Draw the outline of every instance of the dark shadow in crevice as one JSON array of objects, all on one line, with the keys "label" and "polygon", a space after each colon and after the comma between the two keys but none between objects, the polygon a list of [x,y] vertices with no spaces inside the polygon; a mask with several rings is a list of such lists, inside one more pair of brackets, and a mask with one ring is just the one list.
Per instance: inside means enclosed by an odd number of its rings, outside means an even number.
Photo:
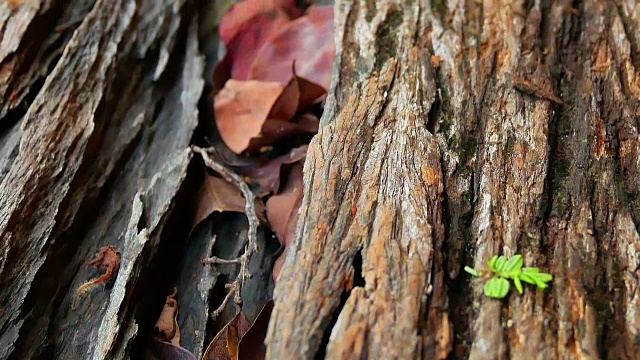
[{"label": "dark shadow in crevice", "polygon": [[340,298],[340,302],[329,318],[329,324],[325,328],[323,336],[322,341],[316,354],[314,358],[316,360],[321,360],[326,358],[326,352],[333,329],[337,323],[339,316],[343,309],[351,292],[344,289],[342,293]]},{"label": "dark shadow in crevice", "polygon": [[427,125],[427,129],[431,134],[435,134],[437,130],[438,120],[441,114],[441,102],[439,97],[437,97],[429,109]]},{"label": "dark shadow in crevice", "polygon": [[362,268],[363,262],[362,251],[360,248],[356,253],[353,259],[352,265],[354,270],[353,281],[353,287],[365,287],[366,282],[362,274]]},{"label": "dark shadow in crevice", "polygon": [[362,273],[363,259],[362,254],[362,250],[360,247],[354,255],[352,261],[353,273],[351,289],[347,288],[344,289],[340,297],[340,302],[333,312],[329,318],[328,316],[329,322],[325,328],[322,340],[314,359],[318,360],[326,358],[326,352],[329,342],[331,334],[346,303],[354,287],[365,287],[366,283]]}]

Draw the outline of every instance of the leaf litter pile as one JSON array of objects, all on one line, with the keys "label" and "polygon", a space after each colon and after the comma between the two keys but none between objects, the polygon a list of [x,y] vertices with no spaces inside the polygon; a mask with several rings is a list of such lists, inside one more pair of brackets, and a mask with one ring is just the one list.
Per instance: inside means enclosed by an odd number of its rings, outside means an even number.
[{"label": "leaf litter pile", "polygon": [[[259,310],[247,314],[243,305],[243,292],[249,281],[263,281],[262,289],[272,288],[280,273],[289,245],[293,240],[300,205],[302,200],[303,168],[309,140],[317,133],[324,100],[330,83],[335,50],[333,36],[333,6],[312,5],[301,9],[295,0],[246,0],[232,5],[222,17],[218,27],[219,36],[226,52],[215,68],[212,81],[213,114],[219,142],[208,143],[209,148],[193,146],[194,159],[207,168],[197,195],[189,242],[216,214],[241,213],[246,217],[244,231],[234,232],[239,251],[226,258],[229,252],[211,250],[225,248],[225,244],[216,242],[216,235],[210,236],[205,258],[198,262],[201,272],[193,273],[197,289],[204,299],[209,289],[212,298],[223,299],[207,310],[209,326],[205,328],[195,326],[194,305],[186,301],[179,311],[177,287],[168,297],[155,327],[155,334],[146,358],[153,359],[261,359],[265,356],[264,340],[273,304],[269,296],[253,306]],[[266,244],[259,244],[260,233],[269,233],[280,245],[271,262],[261,261],[262,271],[269,275],[257,279],[250,266]],[[203,340],[201,344],[182,344],[180,327],[188,328]],[[225,266],[233,269],[227,278],[215,276],[215,288],[207,272],[220,274]],[[203,334],[212,327],[220,329],[217,333]],[[227,225],[209,222],[209,229]],[[227,322],[213,323],[226,315]],[[182,339],[193,334],[183,333]]]}]

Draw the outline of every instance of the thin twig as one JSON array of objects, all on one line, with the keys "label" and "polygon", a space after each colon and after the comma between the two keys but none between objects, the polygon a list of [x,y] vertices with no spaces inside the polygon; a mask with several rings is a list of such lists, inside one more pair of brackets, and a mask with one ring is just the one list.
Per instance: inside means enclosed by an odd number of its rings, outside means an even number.
[{"label": "thin twig", "polygon": [[212,257],[206,258],[202,260],[203,264],[240,264],[243,258],[239,257],[234,259],[223,259],[213,256]]},{"label": "thin twig", "polygon": [[229,288],[231,288],[225,297],[221,305],[215,310],[211,313],[211,316],[214,321],[220,314],[224,309],[234,294],[235,294],[239,293],[238,288],[237,280],[232,283],[228,284],[224,287]]},{"label": "thin twig", "polygon": [[208,151],[214,151],[211,149],[204,149],[197,146],[192,146],[192,151],[201,155],[206,166],[220,175],[227,181],[235,185],[241,192],[245,200],[245,214],[248,220],[249,226],[247,237],[247,242],[244,253],[239,258],[227,260],[214,257],[202,260],[206,264],[235,264],[240,263],[240,270],[235,280],[226,287],[231,289],[220,306],[211,315],[214,320],[223,310],[233,295],[235,303],[239,306],[242,304],[241,291],[245,281],[252,276],[248,271],[248,262],[253,253],[257,250],[257,231],[259,223],[255,207],[255,196],[248,186],[241,177],[209,157]]}]

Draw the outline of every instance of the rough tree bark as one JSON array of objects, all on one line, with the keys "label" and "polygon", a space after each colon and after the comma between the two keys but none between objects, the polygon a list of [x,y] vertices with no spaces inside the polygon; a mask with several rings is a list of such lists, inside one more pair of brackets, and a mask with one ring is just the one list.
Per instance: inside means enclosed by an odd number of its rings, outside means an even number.
[{"label": "rough tree bark", "polygon": [[[320,132],[312,142],[305,167],[305,193],[295,240],[275,289],[275,305],[267,340],[269,359],[321,358],[633,359],[640,350],[640,298],[638,294],[640,193],[640,3],[634,0],[596,1],[512,1],[340,0],[335,3],[337,60]],[[0,358],[136,358],[134,341],[147,338],[172,280],[200,303],[180,307],[184,343],[199,356],[205,343],[210,291],[218,277],[189,261],[182,273],[168,261],[176,251],[190,253],[195,260],[212,251],[209,243],[185,244],[192,180],[188,147],[196,127],[205,80],[205,60],[197,32],[200,4],[187,0],[30,0],[17,7],[7,0],[0,7]],[[556,276],[548,292],[527,291],[501,302],[484,298],[481,284],[460,273],[463,264],[481,267],[489,256],[500,253],[524,253],[526,264],[540,266]],[[123,259],[112,287],[80,297],[76,310],[71,307],[77,286],[92,278],[83,264],[105,245],[117,245]],[[199,284],[192,280],[197,273],[204,277]]]},{"label": "rough tree bark", "polygon": [[[176,242],[167,237],[170,215],[184,182],[191,156],[188,147],[198,120],[198,103],[202,95],[204,58],[199,51],[195,2],[179,0],[99,0],[63,1],[32,0],[0,3],[0,122],[2,126],[0,204],[0,303],[0,358],[41,358],[86,359],[123,358],[137,333],[148,333],[151,314],[144,307],[150,300],[146,295],[163,297],[162,293],[147,293],[164,273],[157,268],[161,253],[175,247]],[[104,245],[116,245],[122,253],[119,272],[111,290],[93,292],[80,298],[77,310],[71,307],[76,288],[91,278],[84,264]]]},{"label": "rough tree bark", "polygon": [[[330,358],[390,358],[554,359],[636,358],[640,345],[640,300],[638,292],[640,197],[640,141],[638,130],[640,115],[640,4],[635,1],[361,1],[336,1],[336,57],[333,82],[319,134],[313,139],[305,167],[305,191],[295,241],[275,289],[275,305],[267,339],[269,359],[311,358],[320,354]],[[459,273],[464,263],[480,268],[491,255],[524,253],[526,264],[543,267],[556,276],[551,289],[545,293],[528,290],[523,296],[512,295],[504,302],[484,298],[481,284]]]}]

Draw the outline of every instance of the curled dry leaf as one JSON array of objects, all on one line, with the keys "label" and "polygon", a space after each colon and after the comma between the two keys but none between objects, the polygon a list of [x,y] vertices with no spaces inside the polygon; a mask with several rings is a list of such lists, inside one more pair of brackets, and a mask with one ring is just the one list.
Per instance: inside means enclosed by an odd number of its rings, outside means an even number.
[{"label": "curled dry leaf", "polygon": [[271,300],[265,304],[253,324],[240,341],[238,345],[238,360],[263,360],[266,355],[266,347],[264,343],[266,336],[269,322],[273,307],[273,301]]},{"label": "curled dry leaf", "polygon": [[317,125],[307,116],[302,118],[300,122],[292,122],[297,112],[307,107],[326,93],[324,89],[298,76],[293,76],[286,86],[273,82],[266,82],[229,80],[223,89],[216,95],[214,103],[216,122],[221,138],[230,149],[237,154],[247,151],[255,151],[265,146],[272,145],[290,137],[302,134],[309,134],[317,132]]},{"label": "curled dry leaf", "polygon": [[302,201],[303,191],[303,162],[300,162],[291,168],[285,187],[280,193],[269,198],[266,205],[267,217],[273,230],[281,244],[285,246],[285,251],[278,259],[274,265],[273,272],[274,281],[278,276],[287,253],[289,245],[293,240],[295,233],[295,229],[298,217],[298,211]]},{"label": "curled dry leaf", "polygon": [[[205,219],[214,212],[223,212],[227,211],[244,213],[246,204],[241,192],[238,188],[219,177],[206,174],[198,195],[195,218],[192,224],[192,228]],[[266,223],[265,207],[261,200],[256,197],[256,214],[261,221]]]},{"label": "curled dry leaf", "polygon": [[251,139],[260,135],[264,124],[273,106],[284,88],[282,84],[274,82],[248,81],[239,81],[231,79],[226,83],[224,88],[215,96],[214,107],[216,124],[223,142],[234,152],[239,154],[246,150]]},{"label": "curled dry leaf", "polygon": [[238,349],[238,345],[241,339],[250,328],[251,324],[245,316],[241,313],[239,313],[228,323],[221,329],[208,346],[203,356],[203,360],[235,360],[237,357]]},{"label": "curled dry leaf", "polygon": [[299,116],[295,122],[300,126],[310,133],[316,134],[319,129],[319,121],[318,117],[310,113],[305,113]]},{"label": "curled dry leaf", "polygon": [[257,53],[251,71],[251,78],[256,80],[271,81],[278,81],[285,84],[293,77],[292,65],[295,61],[297,74],[327,90],[330,84],[335,48],[333,36],[333,6],[318,6],[312,5],[308,10],[306,15],[288,23],[281,29],[267,40]]},{"label": "curled dry leaf", "polygon": [[281,143],[298,135],[306,135],[310,136],[316,132],[309,128],[306,124],[302,124],[276,119],[270,119],[264,123],[262,130],[261,136],[259,137],[252,138],[249,143],[248,150],[253,151],[272,145]]},{"label": "curled dry leaf", "polygon": [[257,189],[256,194],[258,196],[263,196],[276,193],[280,188],[282,170],[285,165],[293,164],[305,159],[308,146],[304,145],[293,149],[288,153],[273,160],[259,167],[249,167],[244,170],[244,174],[251,178],[252,183],[257,184],[259,188]]},{"label": "curled dry leaf", "polygon": [[253,324],[241,313],[237,314],[232,320],[221,329],[208,346],[203,356],[203,360],[264,359],[266,352],[264,341],[268,327],[270,317],[273,307],[273,301],[269,300],[260,311]]},{"label": "curled dry leaf", "polygon": [[325,89],[318,85],[303,78],[298,76],[294,73],[292,78],[288,82],[280,95],[274,104],[268,117],[272,119],[291,120],[300,111],[312,104],[326,93]]},{"label": "curled dry leaf", "polygon": [[174,286],[174,290],[171,295],[167,296],[165,304],[161,313],[155,325],[159,335],[154,336],[155,339],[161,341],[168,342],[176,346],[180,346],[180,330],[177,322],[178,308],[176,298],[177,290]]}]

